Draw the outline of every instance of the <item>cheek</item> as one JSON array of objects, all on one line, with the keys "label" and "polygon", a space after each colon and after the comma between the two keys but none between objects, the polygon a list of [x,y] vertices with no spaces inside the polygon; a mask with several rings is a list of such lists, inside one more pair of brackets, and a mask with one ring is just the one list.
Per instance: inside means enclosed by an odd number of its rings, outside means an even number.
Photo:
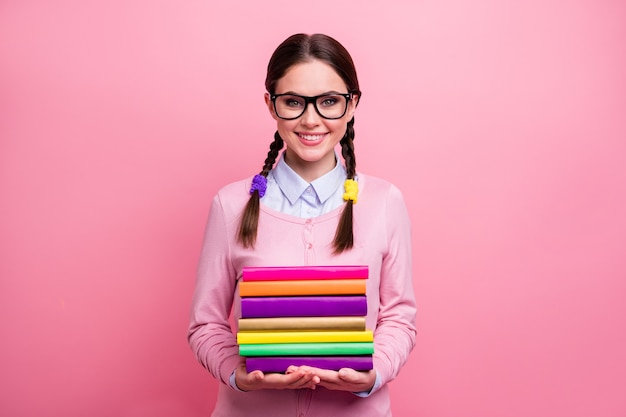
[{"label": "cheek", "polygon": [[276,118],[277,124],[277,129],[283,131],[290,131],[294,129],[295,125],[294,121],[289,121],[278,118]]},{"label": "cheek", "polygon": [[285,140],[285,139],[289,140],[292,134],[296,129],[297,123],[294,123],[294,121],[287,121],[282,119],[276,118],[276,124],[277,130],[281,137]]},{"label": "cheek", "polygon": [[337,135],[339,136],[339,140],[345,134],[347,127],[347,120],[345,120],[341,119],[341,120],[332,121],[328,121],[326,125],[329,130],[333,132]]}]

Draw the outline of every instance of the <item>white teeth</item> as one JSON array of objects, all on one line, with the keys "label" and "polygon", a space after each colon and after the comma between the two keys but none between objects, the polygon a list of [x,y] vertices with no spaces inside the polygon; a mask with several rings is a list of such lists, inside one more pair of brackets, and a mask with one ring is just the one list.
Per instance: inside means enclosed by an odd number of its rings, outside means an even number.
[{"label": "white teeth", "polygon": [[322,138],[325,135],[309,135],[299,134],[300,137],[305,140],[312,141],[318,140]]}]

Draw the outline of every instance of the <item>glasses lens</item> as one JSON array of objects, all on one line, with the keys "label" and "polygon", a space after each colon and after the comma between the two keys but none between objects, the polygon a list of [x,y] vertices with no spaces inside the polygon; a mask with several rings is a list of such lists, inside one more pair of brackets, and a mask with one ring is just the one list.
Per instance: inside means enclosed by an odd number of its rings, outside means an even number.
[{"label": "glasses lens", "polygon": [[278,116],[284,118],[288,119],[295,118],[299,117],[304,111],[306,106],[306,102],[304,98],[298,96],[292,95],[281,95],[275,99],[275,108]]},{"label": "glasses lens", "polygon": [[323,117],[331,119],[339,118],[343,116],[346,110],[347,102],[346,98],[342,96],[338,95],[328,95],[320,97],[316,100],[316,106],[319,112]]},{"label": "glasses lens", "polygon": [[[345,114],[347,106],[347,101],[344,96],[332,94],[318,97],[315,99],[315,105],[318,112],[322,117],[329,119],[335,119],[340,118]],[[307,100],[301,96],[293,95],[281,95],[275,98],[275,108],[278,116],[287,119],[294,119],[300,117],[305,111],[307,104]]]}]

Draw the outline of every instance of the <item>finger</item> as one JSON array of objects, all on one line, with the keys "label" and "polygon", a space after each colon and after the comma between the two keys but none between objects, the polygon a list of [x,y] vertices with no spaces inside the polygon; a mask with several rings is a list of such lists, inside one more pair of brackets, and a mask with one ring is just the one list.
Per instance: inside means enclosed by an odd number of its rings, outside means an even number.
[{"label": "finger", "polygon": [[291,381],[291,388],[313,388],[320,382],[320,378],[311,370],[299,369],[288,376],[292,378]]},{"label": "finger", "polygon": [[340,379],[337,371],[327,370],[321,369],[317,369],[315,373],[323,381],[337,383],[335,382],[340,382]]},{"label": "finger", "polygon": [[293,373],[297,371],[308,372],[310,372],[315,369],[308,366],[299,366],[291,365],[286,369],[285,374],[289,374]]}]

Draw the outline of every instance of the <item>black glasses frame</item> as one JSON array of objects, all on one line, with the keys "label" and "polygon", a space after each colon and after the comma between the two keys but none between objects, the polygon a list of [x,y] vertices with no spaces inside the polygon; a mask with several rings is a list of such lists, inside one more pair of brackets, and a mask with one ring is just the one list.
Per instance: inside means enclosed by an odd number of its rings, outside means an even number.
[{"label": "black glasses frame", "polygon": [[[336,120],[342,118],[346,114],[349,102],[353,97],[353,93],[329,93],[323,94],[316,96],[304,96],[296,94],[287,93],[283,94],[279,94],[271,95],[270,98],[273,104],[275,113],[278,118],[285,120],[294,120],[302,116],[305,112],[309,104],[313,104],[313,106],[319,116],[325,119],[330,120]],[[282,96],[292,96],[300,98],[304,100],[305,104],[302,111],[298,116],[289,118],[283,117],[279,115],[276,106],[276,99]],[[340,116],[336,117],[327,117],[323,115],[320,111],[317,106],[317,99],[328,96],[340,96],[346,98],[346,105],[344,111]]]}]

